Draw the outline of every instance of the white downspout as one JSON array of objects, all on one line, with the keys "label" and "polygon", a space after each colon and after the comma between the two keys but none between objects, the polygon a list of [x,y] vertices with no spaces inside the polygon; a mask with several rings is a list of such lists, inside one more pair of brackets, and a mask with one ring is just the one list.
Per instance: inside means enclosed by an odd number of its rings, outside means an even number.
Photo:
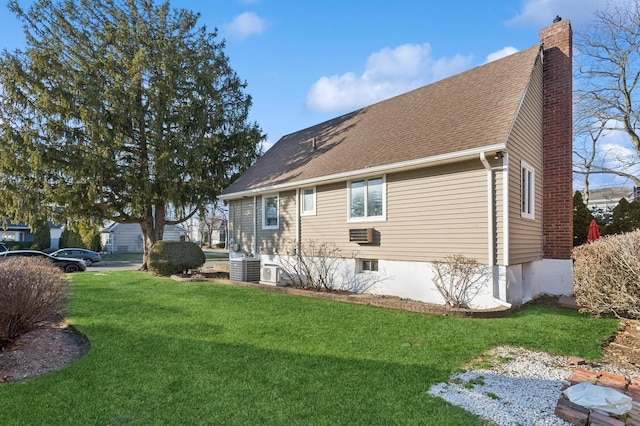
[{"label": "white downspout", "polygon": [[507,266],[510,264],[510,259],[509,255],[510,251],[509,238],[509,228],[510,230],[509,221],[510,216],[509,213],[509,155],[505,151],[503,159],[503,223],[503,229],[504,265]]},{"label": "white downspout", "polygon": [[253,201],[253,231],[252,252],[252,256],[256,258],[257,244],[257,198],[254,194]]},{"label": "white downspout", "polygon": [[[230,238],[231,222],[233,215],[232,216],[233,211],[233,207],[232,204],[234,203],[229,202],[228,207],[228,216],[226,224],[226,228],[225,245],[226,250],[229,255],[229,258],[231,258],[231,250],[232,252],[231,240],[235,241],[235,237],[232,239]],[[234,229],[235,227],[235,222],[234,224]]]},{"label": "white downspout", "polygon": [[493,268],[495,261],[495,253],[496,251],[494,241],[494,233],[495,235],[494,223],[493,190],[494,189],[492,173],[492,168],[486,157],[484,152],[480,152],[480,159],[482,163],[487,171],[487,189],[488,221],[488,265]]},{"label": "white downspout", "polygon": [[487,171],[487,178],[488,232],[488,265],[491,271],[493,287],[493,297],[495,302],[503,306],[509,307],[512,305],[499,298],[500,292],[499,269],[496,264],[497,258],[497,238],[494,224],[495,222],[495,205],[493,195],[494,191],[493,172],[492,166],[487,159],[484,152],[480,152],[480,160]]}]

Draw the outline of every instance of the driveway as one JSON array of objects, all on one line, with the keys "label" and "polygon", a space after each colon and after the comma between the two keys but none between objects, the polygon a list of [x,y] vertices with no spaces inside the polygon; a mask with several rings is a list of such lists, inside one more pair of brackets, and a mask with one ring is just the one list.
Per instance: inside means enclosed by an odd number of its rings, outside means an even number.
[{"label": "driveway", "polygon": [[[87,268],[87,272],[115,271],[132,270],[139,270],[142,266],[142,262],[114,261],[104,261],[99,263],[94,264]],[[205,268],[213,268],[217,265],[228,265],[228,259],[220,260],[208,259],[203,266]]]}]

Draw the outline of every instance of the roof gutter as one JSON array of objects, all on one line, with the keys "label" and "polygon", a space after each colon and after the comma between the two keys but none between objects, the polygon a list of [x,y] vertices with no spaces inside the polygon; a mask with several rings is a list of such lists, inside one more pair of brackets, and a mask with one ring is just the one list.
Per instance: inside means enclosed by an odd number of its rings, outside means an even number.
[{"label": "roof gutter", "polygon": [[233,193],[223,194],[217,197],[222,200],[228,200],[245,197],[252,196],[259,194],[286,190],[319,184],[328,184],[358,178],[387,173],[407,171],[428,166],[433,166],[466,160],[477,159],[480,154],[484,152],[505,150],[505,143],[500,143],[482,147],[424,158],[396,163],[372,167],[313,178],[252,189]]}]

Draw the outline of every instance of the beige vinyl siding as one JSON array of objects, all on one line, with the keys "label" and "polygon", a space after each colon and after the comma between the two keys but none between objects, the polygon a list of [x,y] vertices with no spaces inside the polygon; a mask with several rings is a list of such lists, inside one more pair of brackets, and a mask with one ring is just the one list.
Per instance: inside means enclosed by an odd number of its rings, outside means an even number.
[{"label": "beige vinyl siding", "polygon": [[[459,164],[386,175],[386,189],[387,219],[383,221],[365,222],[347,222],[347,182],[317,187],[317,215],[310,217],[302,217],[301,237],[303,241],[310,239],[335,242],[347,257],[354,255],[361,258],[426,261],[438,260],[448,254],[461,254],[487,263],[488,255],[487,173],[479,160]],[[375,228],[375,243],[362,245],[348,242],[349,228],[369,228]]]},{"label": "beige vinyl siding", "polygon": [[381,242],[384,246],[385,258],[419,260],[436,260],[448,254],[462,254],[486,263],[488,258],[487,172],[479,160],[471,162],[388,176],[387,209],[388,222],[380,226]]},{"label": "beige vinyl siding", "polygon": [[[284,246],[295,240],[296,220],[296,190],[278,193],[279,213],[279,225],[278,229],[262,229],[262,198],[257,196],[257,232],[258,236],[257,241],[257,254],[275,254],[281,252]],[[268,196],[273,194],[264,194]]]},{"label": "beige vinyl siding", "polygon": [[[229,239],[230,243],[239,245],[238,251],[245,253],[252,253],[254,240],[254,215],[253,211],[254,201],[253,197],[244,198],[230,201],[229,208]],[[233,249],[233,245],[230,247]]]},{"label": "beige vinyl siding", "polygon": [[[539,59],[535,65],[531,81],[521,108],[515,122],[507,143],[507,150],[509,154],[509,193],[510,197],[509,208],[509,264],[515,264],[529,262],[542,258],[543,251],[542,242],[542,209],[543,205],[542,196],[542,98],[543,94],[542,85],[542,64]],[[535,170],[535,219],[521,218],[521,163],[523,159]]]},{"label": "beige vinyl siding", "polygon": [[349,243],[348,232],[350,226],[347,222],[347,182],[341,182],[327,185],[321,185],[316,187],[316,216],[301,216],[301,231],[300,238],[303,243],[310,240],[335,243],[343,252],[344,256],[350,257],[351,251],[354,247]]}]

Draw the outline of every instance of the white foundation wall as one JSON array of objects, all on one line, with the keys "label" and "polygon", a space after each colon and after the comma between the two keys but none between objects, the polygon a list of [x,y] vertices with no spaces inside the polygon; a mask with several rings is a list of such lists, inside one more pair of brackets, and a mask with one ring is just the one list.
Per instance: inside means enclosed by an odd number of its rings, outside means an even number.
[{"label": "white foundation wall", "polygon": [[[367,293],[392,296],[441,305],[445,303],[444,299],[434,284],[434,271],[431,263],[423,262],[378,260],[378,272],[366,273],[357,273],[358,264],[356,259],[336,259],[335,288],[360,293]],[[505,268],[493,267],[493,275],[503,278],[495,278],[503,284],[495,283],[490,273],[479,287],[477,292],[470,302],[471,307],[477,309],[486,309],[509,306],[504,300],[499,300],[494,297],[494,289],[498,284],[505,293]],[[273,264],[278,265],[282,268],[286,263],[284,256],[264,254],[260,256],[262,264]]]},{"label": "white foundation wall", "polygon": [[573,266],[573,260],[569,259],[564,260],[552,259],[544,259],[534,264],[533,270],[534,276],[538,279],[534,279],[534,288],[537,288],[539,291],[538,295],[547,294],[561,296],[570,296],[573,292],[573,280],[572,276]]},{"label": "white foundation wall", "polygon": [[506,266],[506,285],[507,289],[506,293],[508,302],[517,306],[530,301],[542,295],[564,296],[568,296],[572,294],[572,270],[573,264],[572,260],[543,259],[529,263]]}]

